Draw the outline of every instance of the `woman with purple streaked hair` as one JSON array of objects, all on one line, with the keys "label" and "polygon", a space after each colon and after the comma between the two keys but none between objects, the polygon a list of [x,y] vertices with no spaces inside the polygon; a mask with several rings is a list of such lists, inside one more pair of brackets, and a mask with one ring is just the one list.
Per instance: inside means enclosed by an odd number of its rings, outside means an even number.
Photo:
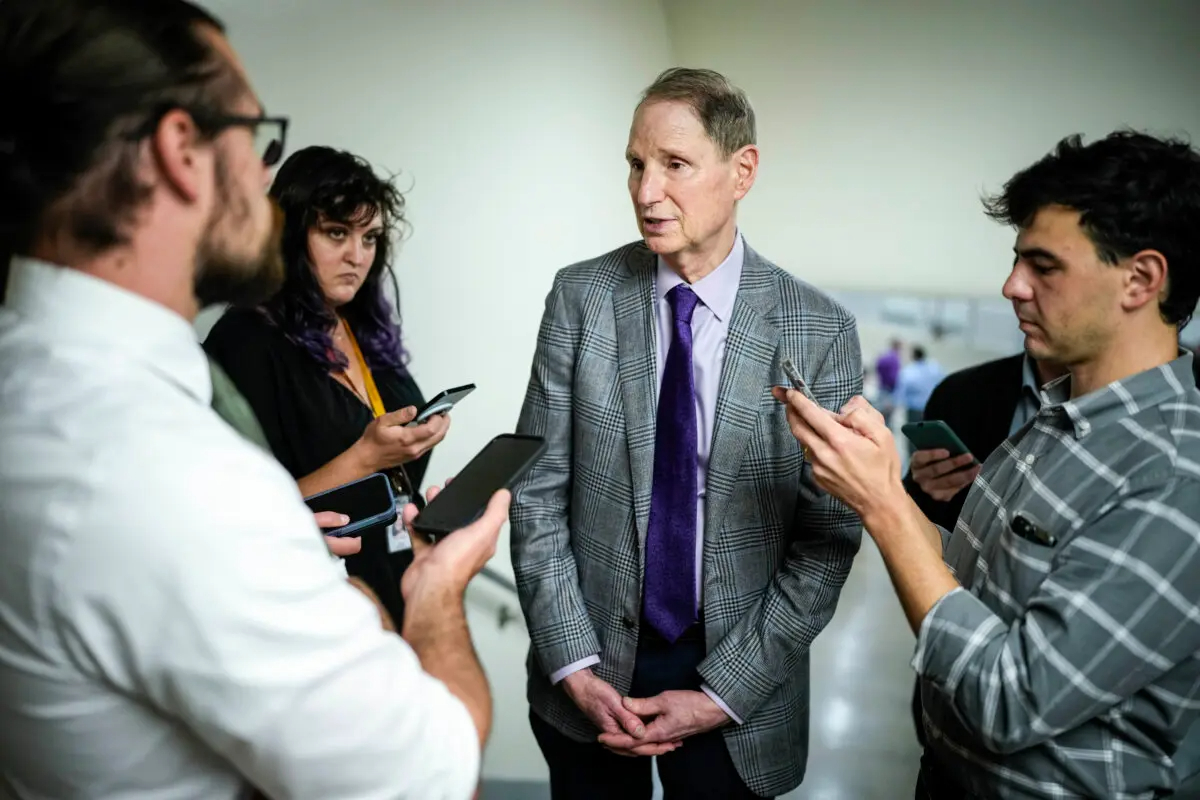
[{"label": "woman with purple streaked hair", "polygon": [[[396,302],[398,293],[391,263],[392,243],[404,226],[404,199],[389,179],[379,177],[363,158],[327,147],[308,147],[293,154],[280,168],[269,192],[285,213],[282,248],[287,273],[281,290],[260,308],[230,308],[215,325],[203,345],[213,360],[226,372],[254,410],[270,448],[308,496],[380,471],[391,475],[398,494],[416,498],[431,449],[443,439],[449,427],[449,416],[435,416],[417,426],[407,426],[425,400],[408,370]],[[363,534],[361,551],[346,558],[347,573],[367,581],[399,626],[402,622],[403,605],[398,580],[413,555],[402,532],[381,527]]]}]

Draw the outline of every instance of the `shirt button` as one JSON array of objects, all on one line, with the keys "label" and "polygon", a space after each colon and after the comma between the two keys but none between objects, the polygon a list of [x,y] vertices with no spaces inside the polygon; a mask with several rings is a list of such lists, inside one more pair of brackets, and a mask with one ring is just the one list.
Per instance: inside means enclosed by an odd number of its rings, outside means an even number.
[{"label": "shirt button", "polygon": [[1033,454],[1027,454],[1024,460],[1026,464],[1032,466],[1036,461],[1036,456]]}]

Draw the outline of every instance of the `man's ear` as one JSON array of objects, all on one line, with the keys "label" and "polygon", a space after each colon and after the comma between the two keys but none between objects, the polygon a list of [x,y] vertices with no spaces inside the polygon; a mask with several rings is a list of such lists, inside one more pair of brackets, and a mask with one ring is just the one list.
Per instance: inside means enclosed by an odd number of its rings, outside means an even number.
[{"label": "man's ear", "polygon": [[734,153],[731,157],[736,174],[735,189],[735,199],[740,200],[748,193],[755,181],[757,174],[759,159],[759,151],[756,145],[747,145]]},{"label": "man's ear", "polygon": [[205,140],[191,115],[181,109],[173,109],[164,116],[149,140],[149,148],[157,174],[155,182],[161,181],[185,202],[195,202],[201,195],[212,169],[213,155],[210,142]]},{"label": "man's ear", "polygon": [[1128,260],[1122,307],[1126,310],[1136,310],[1151,302],[1164,300],[1169,287],[1168,282],[1169,277],[1167,260],[1163,254],[1157,250],[1147,249],[1137,253]]}]

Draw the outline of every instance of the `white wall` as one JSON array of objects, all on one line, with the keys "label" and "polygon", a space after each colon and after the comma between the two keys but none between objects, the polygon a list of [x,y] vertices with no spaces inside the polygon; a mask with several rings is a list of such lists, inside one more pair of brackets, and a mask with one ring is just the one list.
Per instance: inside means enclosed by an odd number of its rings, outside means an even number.
[{"label": "white wall", "polygon": [[762,162],[760,179],[742,207],[741,224],[751,244],[786,268],[822,286],[975,295],[997,295],[1011,261],[1012,235],[983,216],[977,198],[1047,152],[1060,137],[1077,131],[1095,137],[1123,125],[1200,137],[1200,46],[1200,2],[1192,0],[664,0],[679,62],[721,70],[748,92],[758,114]]},{"label": "white wall", "polygon": [[[515,427],[545,297],[556,269],[613,248],[638,235],[625,188],[624,150],[632,111],[640,92],[671,60],[664,16],[658,4],[641,0],[533,0],[440,2],[359,0],[337,7],[308,0],[210,0],[205,4],[221,16],[268,110],[290,116],[289,150],[316,143],[351,149],[384,170],[399,171],[414,232],[397,256],[406,343],[413,355],[411,368],[426,394],[471,381],[480,388],[454,413],[451,433],[433,457],[428,479],[440,482],[460,467],[493,436]],[[497,633],[494,617],[479,608],[472,611],[477,644],[495,690],[498,714],[484,773],[491,777],[544,778],[544,766],[527,727],[523,662],[527,641],[519,624]],[[493,565],[511,575],[505,537]],[[197,326],[204,333],[213,321],[210,313]]]},{"label": "white wall", "polygon": [[237,0],[209,0],[230,28],[230,35],[269,111],[290,115],[289,151],[314,143],[344,147],[364,156],[382,170],[399,171],[414,232],[396,256],[406,343],[413,355],[411,368],[426,394],[471,381],[480,387],[455,413],[451,433],[436,453],[428,477],[438,480],[464,464],[491,436],[513,428],[520,407],[543,303],[555,270],[575,260],[599,254],[637,236],[625,188],[623,155],[631,113],[640,90],[670,61],[664,19],[657,5],[639,0],[520,0],[501,4],[482,0],[437,3],[358,0],[352,13],[306,0],[262,6]]}]

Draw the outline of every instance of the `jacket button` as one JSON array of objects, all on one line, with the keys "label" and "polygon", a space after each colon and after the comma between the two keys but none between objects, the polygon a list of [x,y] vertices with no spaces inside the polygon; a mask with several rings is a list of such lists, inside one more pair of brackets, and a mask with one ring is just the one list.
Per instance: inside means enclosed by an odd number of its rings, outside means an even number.
[{"label": "jacket button", "polygon": [[626,629],[630,630],[634,629],[636,625],[636,621],[630,616],[627,615],[622,618],[622,623]]}]

